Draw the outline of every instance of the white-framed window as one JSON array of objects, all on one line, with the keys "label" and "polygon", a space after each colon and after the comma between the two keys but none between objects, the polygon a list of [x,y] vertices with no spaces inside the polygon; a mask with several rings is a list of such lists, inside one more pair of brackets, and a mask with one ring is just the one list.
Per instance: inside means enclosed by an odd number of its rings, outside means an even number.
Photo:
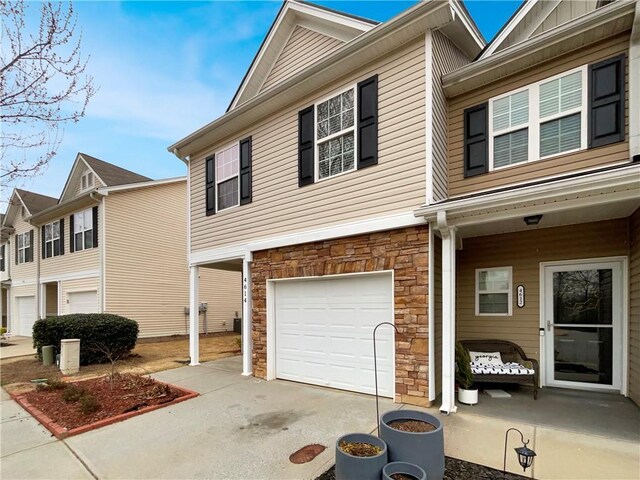
[{"label": "white-framed window", "polygon": [[216,205],[216,210],[219,211],[239,205],[239,158],[240,154],[239,147],[239,142],[232,145],[216,153],[215,158]]},{"label": "white-framed window", "polygon": [[31,237],[30,232],[24,232],[26,233],[17,234],[16,238],[18,250],[17,251],[17,263],[20,264],[28,262],[32,257],[32,252]]},{"label": "white-framed window", "polygon": [[476,269],[476,303],[475,314],[478,316],[510,316],[512,313],[512,267],[496,267],[490,268]]},{"label": "white-framed window", "polygon": [[6,245],[2,245],[1,247],[0,245],[0,271],[4,272],[5,270],[5,251]]},{"label": "white-framed window", "polygon": [[74,233],[74,248],[76,251],[93,248],[93,220],[92,209],[88,209],[81,212],[74,214],[74,223],[73,227]]},{"label": "white-framed window", "polygon": [[315,119],[316,169],[316,180],[320,180],[351,171],[356,170],[356,137],[355,120],[356,104],[355,85],[349,89],[333,95],[329,98],[315,104]]},{"label": "white-framed window", "polygon": [[82,175],[81,180],[81,191],[83,191],[91,189],[94,185],[94,177],[93,172],[89,171]]},{"label": "white-framed window", "polygon": [[490,137],[489,147],[490,169],[491,171],[572,152],[587,148],[587,67],[586,65],[493,98],[489,100],[489,127]]},{"label": "white-framed window", "polygon": [[44,240],[45,244],[45,258],[48,258],[60,255],[61,251],[60,225],[60,221],[56,221],[45,225],[45,236]]}]

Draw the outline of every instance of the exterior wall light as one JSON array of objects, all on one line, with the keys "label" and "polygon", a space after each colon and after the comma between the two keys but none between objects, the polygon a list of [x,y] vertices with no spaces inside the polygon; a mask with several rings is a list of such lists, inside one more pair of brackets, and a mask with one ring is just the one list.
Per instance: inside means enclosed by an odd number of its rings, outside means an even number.
[{"label": "exterior wall light", "polygon": [[538,214],[540,215],[535,215],[524,217],[524,221],[526,225],[531,226],[538,225],[543,216],[544,215]]},{"label": "exterior wall light", "polygon": [[504,454],[503,469],[503,476],[506,475],[506,464],[507,448],[508,436],[511,431],[515,431],[519,433],[521,438],[522,446],[514,449],[517,454],[519,464],[523,467],[523,471],[532,466],[536,454],[533,450],[528,448],[529,440],[525,441],[523,435],[521,431],[515,428],[509,428],[505,434]]}]

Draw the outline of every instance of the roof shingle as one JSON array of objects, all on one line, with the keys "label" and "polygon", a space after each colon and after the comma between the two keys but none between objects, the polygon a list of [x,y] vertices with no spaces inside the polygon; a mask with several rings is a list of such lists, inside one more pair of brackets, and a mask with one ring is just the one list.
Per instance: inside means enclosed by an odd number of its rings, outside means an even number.
[{"label": "roof shingle", "polygon": [[34,215],[45,209],[57,204],[58,200],[59,199],[17,188],[15,190],[18,194],[31,215]]},{"label": "roof shingle", "polygon": [[83,153],[80,153],[81,156],[107,186],[112,186],[151,181],[152,179],[101,160]]}]

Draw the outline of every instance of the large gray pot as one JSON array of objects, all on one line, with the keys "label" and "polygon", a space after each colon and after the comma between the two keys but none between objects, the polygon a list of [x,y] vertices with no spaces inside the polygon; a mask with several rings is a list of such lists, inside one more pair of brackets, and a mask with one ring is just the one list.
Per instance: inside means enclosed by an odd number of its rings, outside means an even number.
[{"label": "large gray pot", "polygon": [[410,475],[414,477],[418,480],[427,480],[427,476],[426,472],[422,468],[417,465],[411,463],[403,462],[391,462],[386,465],[383,469],[383,480],[392,480],[391,475],[401,473],[399,474]]},{"label": "large gray pot", "polygon": [[[385,442],[377,437],[372,435],[359,433],[351,433],[343,436],[338,439],[336,443],[335,456],[335,480],[380,480],[382,468],[387,464],[387,446]],[[342,441],[349,442],[363,442],[378,446],[382,449],[381,453],[374,457],[358,457],[350,455],[341,450],[339,446]]]},{"label": "large gray pot", "polygon": [[[429,414],[413,410],[398,410],[384,413],[381,417],[380,428],[380,437],[387,443],[390,462],[407,462],[420,466],[427,474],[429,480],[443,480],[445,465],[443,428],[439,419]],[[419,433],[406,432],[393,429],[387,424],[396,420],[418,420],[430,423],[436,427],[435,431]]]}]

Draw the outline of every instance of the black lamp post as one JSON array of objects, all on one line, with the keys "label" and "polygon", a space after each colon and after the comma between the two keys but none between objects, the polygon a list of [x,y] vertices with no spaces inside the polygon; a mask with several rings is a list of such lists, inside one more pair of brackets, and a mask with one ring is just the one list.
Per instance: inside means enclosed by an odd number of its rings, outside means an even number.
[{"label": "black lamp post", "polygon": [[515,428],[509,428],[505,434],[504,454],[503,469],[503,478],[506,474],[506,462],[507,448],[508,436],[510,431],[515,431],[519,433],[521,438],[522,446],[514,449],[517,454],[518,460],[524,471],[528,468],[532,466],[534,458],[536,455],[535,451],[527,447],[529,440],[525,441],[523,435],[521,431]]}]

